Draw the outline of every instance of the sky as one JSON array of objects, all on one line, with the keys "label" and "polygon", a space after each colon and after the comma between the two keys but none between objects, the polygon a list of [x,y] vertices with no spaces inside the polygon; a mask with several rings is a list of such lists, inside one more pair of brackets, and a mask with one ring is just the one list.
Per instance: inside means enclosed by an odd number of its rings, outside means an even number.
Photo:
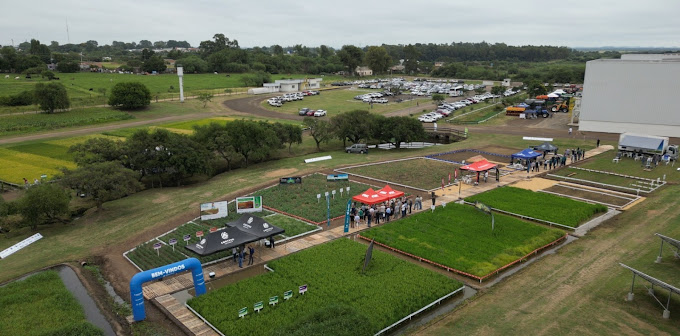
[{"label": "sky", "polygon": [[552,0],[486,0],[482,1],[438,0],[371,0],[317,1],[263,0],[256,1],[210,0],[177,1],[173,0],[59,1],[33,0],[24,1],[0,0],[0,6],[5,14],[0,21],[0,45],[16,44],[35,38],[48,45],[53,41],[74,43],[96,40],[101,45],[114,41],[137,42],[144,39],[152,41],[185,40],[194,46],[218,33],[237,40],[242,47],[301,44],[312,47],[324,44],[333,47],[351,44],[362,47],[369,45],[423,43],[478,42],[501,43],[512,45],[549,45],[577,47],[621,46],[674,47],[680,45],[680,0],[572,0],[568,1]]}]

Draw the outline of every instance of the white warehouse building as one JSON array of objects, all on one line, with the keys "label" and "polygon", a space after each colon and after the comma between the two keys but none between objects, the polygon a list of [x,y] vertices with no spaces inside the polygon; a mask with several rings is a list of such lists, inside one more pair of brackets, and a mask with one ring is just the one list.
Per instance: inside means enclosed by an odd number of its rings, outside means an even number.
[{"label": "white warehouse building", "polygon": [[275,80],[275,83],[264,83],[262,88],[253,88],[248,90],[248,94],[260,94],[282,92],[293,92],[305,90],[319,89],[321,86],[322,78],[308,78],[306,79]]},{"label": "white warehouse building", "polygon": [[579,122],[579,130],[584,131],[615,133],[631,132],[659,136],[680,137],[680,115],[678,97],[680,93],[680,54],[623,55],[621,59],[600,59],[587,62]]}]

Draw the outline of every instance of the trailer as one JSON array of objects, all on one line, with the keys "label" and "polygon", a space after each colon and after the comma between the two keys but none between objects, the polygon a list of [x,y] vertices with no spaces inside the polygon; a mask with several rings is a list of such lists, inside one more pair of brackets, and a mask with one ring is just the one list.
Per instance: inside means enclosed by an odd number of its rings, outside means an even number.
[{"label": "trailer", "polygon": [[624,152],[632,152],[642,154],[655,155],[653,154],[665,155],[669,155],[671,159],[676,160],[678,156],[678,145],[669,145],[669,137],[664,137],[630,133],[622,133],[620,136],[618,146],[618,150]]}]

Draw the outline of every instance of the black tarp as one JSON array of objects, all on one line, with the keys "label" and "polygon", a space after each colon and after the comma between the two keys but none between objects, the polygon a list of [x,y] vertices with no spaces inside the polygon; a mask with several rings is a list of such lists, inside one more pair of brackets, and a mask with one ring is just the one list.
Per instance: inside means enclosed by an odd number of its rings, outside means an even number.
[{"label": "black tarp", "polygon": [[259,217],[255,216],[251,214],[245,214],[235,221],[227,223],[228,226],[237,228],[242,231],[262,239],[277,235],[286,231],[267,222],[263,219]]},{"label": "black tarp", "polygon": [[204,256],[212,254],[250,243],[259,240],[259,237],[248,233],[235,227],[227,227],[206,235],[199,243],[187,245],[185,248],[199,255]]}]

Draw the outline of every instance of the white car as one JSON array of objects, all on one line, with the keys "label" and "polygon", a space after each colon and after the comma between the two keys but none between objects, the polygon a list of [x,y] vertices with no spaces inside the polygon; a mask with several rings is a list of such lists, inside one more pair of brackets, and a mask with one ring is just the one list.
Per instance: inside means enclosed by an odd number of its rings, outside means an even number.
[{"label": "white car", "polygon": [[326,116],[327,112],[324,110],[316,110],[318,111],[314,112],[314,117],[319,117]]},{"label": "white car", "polygon": [[431,123],[436,122],[436,119],[428,116],[423,115],[417,119],[422,122]]}]

